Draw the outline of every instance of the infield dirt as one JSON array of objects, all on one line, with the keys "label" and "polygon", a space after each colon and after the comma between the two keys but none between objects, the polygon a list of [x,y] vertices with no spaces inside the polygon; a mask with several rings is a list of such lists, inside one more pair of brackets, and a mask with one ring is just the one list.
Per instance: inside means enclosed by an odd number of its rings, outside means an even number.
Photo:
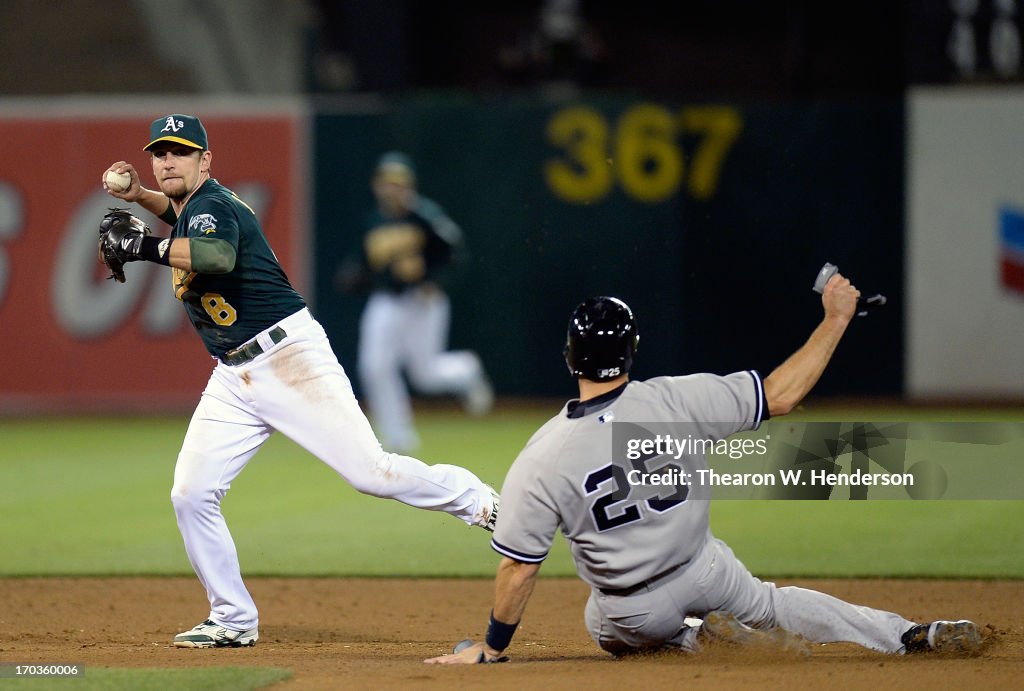
[{"label": "infield dirt", "polygon": [[141,667],[266,666],[292,669],[294,677],[273,687],[283,689],[476,688],[499,689],[550,688],[618,689],[675,687],[728,689],[805,688],[1019,688],[1024,674],[1024,581],[825,580],[777,580],[777,584],[810,587],[859,604],[896,611],[915,621],[969,617],[983,627],[987,643],[979,656],[967,658],[883,655],[848,644],[815,646],[810,657],[745,650],[710,650],[702,654],[660,653],[619,660],[608,657],[591,642],[582,624],[582,612],[589,590],[576,579],[541,579],[510,650],[512,661],[502,665],[450,667],[425,666],[422,659],[444,653],[460,638],[481,638],[494,593],[491,580],[461,580],[254,578],[247,582],[261,610],[260,641],[254,649],[180,650],[169,645],[174,634],[193,626],[206,616],[205,595],[195,578],[141,578],[17,578],[0,580],[0,661],[11,663],[82,663],[89,667]]}]

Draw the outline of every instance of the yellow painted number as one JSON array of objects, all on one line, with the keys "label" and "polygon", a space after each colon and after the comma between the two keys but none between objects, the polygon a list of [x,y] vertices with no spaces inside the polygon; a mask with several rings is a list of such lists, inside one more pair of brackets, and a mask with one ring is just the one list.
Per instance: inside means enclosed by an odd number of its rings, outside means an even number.
[{"label": "yellow painted number", "polygon": [[683,177],[683,155],[676,143],[676,126],[670,113],[660,107],[649,105],[639,105],[627,111],[620,120],[615,140],[616,148],[614,159],[620,182],[625,192],[638,201],[649,203],[660,202],[674,195]]},{"label": "yellow painted number", "polygon": [[[591,108],[576,106],[557,111],[548,123],[546,133],[549,141],[562,154],[545,162],[544,175],[549,188],[558,197],[573,204],[587,204],[604,199],[618,183],[626,196],[643,203],[658,203],[671,198],[682,188],[693,199],[707,200],[715,195],[727,155],[742,129],[742,118],[735,108],[724,106],[700,106],[683,108],[676,114],[656,104],[638,104],[624,112],[613,131],[604,116]],[[696,141],[689,160],[680,140],[687,134],[687,141]]]},{"label": "yellow painted number", "polygon": [[608,125],[604,118],[594,110],[582,107],[574,107],[560,111],[548,122],[547,135],[550,142],[565,152],[565,159],[550,159],[545,165],[545,178],[550,188],[560,197],[572,203],[584,204],[601,199],[610,191],[614,183],[608,157]]},{"label": "yellow painted number", "polygon": [[221,326],[231,326],[237,319],[237,313],[234,307],[224,300],[220,294],[214,293],[205,293],[201,299],[201,303],[204,309],[214,322]]},{"label": "yellow painted number", "polygon": [[742,128],[742,121],[739,114],[733,107],[702,107],[681,110],[680,121],[685,131],[703,135],[701,142],[694,154],[688,184],[690,193],[694,198],[703,200],[711,198],[716,191],[722,165],[726,155],[738,136]]}]

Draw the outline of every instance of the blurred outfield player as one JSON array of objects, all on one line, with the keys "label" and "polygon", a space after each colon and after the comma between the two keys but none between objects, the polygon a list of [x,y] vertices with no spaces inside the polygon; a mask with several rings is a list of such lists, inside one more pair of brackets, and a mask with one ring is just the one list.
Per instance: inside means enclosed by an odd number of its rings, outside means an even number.
[{"label": "blurred outfield player", "polygon": [[[496,594],[485,642],[467,644],[454,654],[426,660],[431,663],[468,663],[500,661],[524,612],[541,565],[559,527],[566,536],[578,574],[592,588],[585,610],[585,623],[596,644],[613,655],[665,648],[698,651],[705,639],[723,638],[738,643],[767,642],[782,645],[846,641],[889,654],[938,649],[972,653],[982,642],[977,626],[969,621],[940,621],[920,625],[893,613],[850,604],[823,593],[796,587],[780,587],[756,579],[709,528],[710,488],[706,485],[656,487],[647,497],[626,483],[626,469],[614,464],[612,424],[684,423],[702,439],[719,440],[741,431],[757,429],[764,419],[789,413],[817,382],[854,314],[860,292],[838,273],[823,290],[824,317],[806,343],[764,380],[753,370],[719,376],[706,373],[629,382],[628,374],[640,336],[631,309],[615,297],[593,297],[577,307],[569,322],[565,359],[579,386],[579,399],[571,401],[531,438],[508,472],[502,491],[502,511],[491,544],[503,556],[496,575]],[[709,467],[703,454],[682,456],[676,463],[689,472]],[[687,617],[703,618],[702,625],[689,626]]]},{"label": "blurred outfield player", "polygon": [[[221,502],[236,477],[275,429],[281,431],[331,467],[361,493],[397,500],[418,508],[444,511],[470,524],[492,529],[497,510],[497,495],[468,469],[450,465],[433,465],[382,450],[322,329],[291,284],[277,260],[252,209],[211,176],[212,155],[204,126],[196,116],[175,114],[155,119],[150,128],[148,151],[158,190],[142,188],[138,172],[126,161],[115,162],[108,170],[131,174],[130,187],[122,192],[106,191],[122,201],[137,203],[173,227],[168,240],[132,231],[116,245],[126,261],[146,260],[170,266],[173,289],[216,365],[188,427],[176,464],[171,498],[188,557],[207,592],[211,608],[207,620],[173,638],[177,647],[237,647],[254,645],[258,638],[258,610],[242,580],[236,549],[221,510]],[[168,362],[170,377],[175,363]]]},{"label": "blurred outfield player", "polygon": [[358,371],[372,419],[386,448],[407,453],[419,445],[406,377],[414,390],[426,395],[456,395],[471,414],[482,415],[490,411],[494,393],[479,356],[470,350],[447,351],[451,303],[443,285],[445,273],[452,270],[463,247],[462,231],[437,203],[418,192],[414,165],[404,152],[387,152],[379,158],[370,183],[377,204],[368,216],[359,259],[346,261],[338,270],[337,282],[344,291],[370,290],[359,326]]}]

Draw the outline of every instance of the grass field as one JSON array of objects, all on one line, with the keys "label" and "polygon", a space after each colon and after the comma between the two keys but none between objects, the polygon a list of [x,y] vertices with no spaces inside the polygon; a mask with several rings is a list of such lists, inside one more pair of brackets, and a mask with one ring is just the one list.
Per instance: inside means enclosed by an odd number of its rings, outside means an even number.
[{"label": "grass field", "polygon": [[[373,609],[374,641],[365,643],[359,603],[394,586],[404,594],[410,582],[375,580],[371,594],[333,578],[328,585],[291,577],[264,599],[268,638],[255,652],[219,663],[207,657],[180,656],[166,641],[175,628],[193,623],[183,612],[201,592],[185,556],[169,499],[174,460],[189,417],[0,419],[0,578],[0,588],[12,599],[18,585],[37,595],[8,612],[0,628],[5,647],[0,662],[43,663],[81,658],[90,669],[75,689],[222,688],[245,689],[294,684],[296,688],[335,688],[339,679],[390,679],[396,687],[432,683],[442,689],[453,685],[453,674],[427,675],[418,669],[425,640],[440,636],[429,612],[390,612],[381,626]],[[499,558],[488,546],[488,534],[445,516],[358,494],[324,465],[287,439],[276,434],[236,480],[223,505],[247,576],[492,577]],[[719,500],[712,505],[712,526],[756,575],[764,578],[835,577],[1024,578],[1024,501],[905,500],[855,501]],[[459,463],[499,488],[509,465],[534,430],[559,408],[558,404],[505,406],[481,420],[440,409],[421,410],[418,415],[424,446],[418,455],[428,462]],[[1023,421],[1024,411],[834,409],[802,411],[792,420]],[[74,587],[72,624],[26,633],[36,618],[32,608]],[[141,579],[145,586],[99,579],[17,578],[29,576],[187,576],[190,589],[170,587],[176,579]],[[275,613],[276,600],[310,595],[317,609],[326,601],[327,625],[307,627],[310,614],[296,601]],[[574,572],[564,540],[558,540],[541,576],[571,576]],[[584,640],[584,661],[553,666],[546,658],[537,672],[575,680],[593,651]],[[880,664],[846,663],[844,672],[863,682]],[[507,688],[520,688],[533,671],[528,662],[506,676]],[[33,679],[32,688],[65,688],[67,679]],[[165,607],[150,623],[152,592],[169,593],[155,599]],[[383,659],[377,657],[381,637],[396,639]],[[97,594],[128,587],[124,601]],[[999,584],[987,581],[962,581],[965,590]],[[517,651],[522,658],[544,648],[524,643]],[[825,659],[820,677],[833,682],[831,662]],[[626,676],[659,672],[657,661]],[[573,580],[548,580],[550,586],[573,585]],[[250,580],[261,592],[275,584]],[[132,619],[127,628],[118,624],[120,615]],[[32,643],[51,643],[43,654]],[[706,672],[723,672],[712,660]],[[618,663],[599,675],[622,671]],[[922,606],[903,599],[899,606]],[[562,616],[576,622],[576,611]]]},{"label": "grass field", "polygon": [[[152,575],[191,574],[176,528],[169,496],[174,461],[188,417],[122,419],[64,418],[0,420],[0,575]],[[499,557],[488,548],[487,535],[443,514],[429,513],[356,493],[331,470],[281,435],[275,435],[236,481],[223,506],[248,575],[491,576]],[[712,506],[712,528],[760,576],[855,576],[1024,577],[1024,501],[904,501],[719,501]],[[426,461],[464,465],[498,488],[506,469],[533,431],[557,409],[558,403],[539,406],[509,406],[484,419],[470,419],[442,410],[421,410],[419,418],[424,444],[419,456]],[[832,409],[805,412],[802,419],[881,419],[958,420],[1023,419],[1019,411],[894,410]],[[559,539],[541,574],[563,576],[574,573],[564,541]]]},{"label": "grass field", "polygon": [[234,691],[248,691],[265,688],[293,676],[289,670],[270,668],[254,668],[220,667],[201,669],[138,669],[90,667],[79,678],[40,678],[13,680],[6,682],[12,686],[25,686],[35,691],[59,691],[70,687],[78,691],[166,691],[170,689],[187,689],[191,691],[217,691],[228,688]]}]

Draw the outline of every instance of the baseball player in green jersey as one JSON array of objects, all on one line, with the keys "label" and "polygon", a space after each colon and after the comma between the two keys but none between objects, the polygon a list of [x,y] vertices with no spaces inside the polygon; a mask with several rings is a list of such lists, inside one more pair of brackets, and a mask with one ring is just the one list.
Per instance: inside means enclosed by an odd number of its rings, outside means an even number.
[{"label": "baseball player in green jersey", "polygon": [[189,425],[176,464],[171,498],[188,557],[207,593],[211,609],[204,622],[174,638],[175,647],[237,647],[254,645],[258,638],[258,610],[242,580],[237,554],[219,505],[233,481],[275,429],[281,431],[331,467],[359,491],[426,509],[444,511],[470,524],[493,530],[498,496],[468,469],[450,465],[427,465],[413,458],[384,452],[355,398],[350,384],[321,327],[292,286],[274,254],[252,209],[211,176],[212,155],[204,126],[195,115],[171,114],[153,121],[147,146],[158,191],[144,188],[134,167],[121,160],[107,169],[131,175],[130,187],[111,196],[138,204],[174,227],[168,239],[129,232],[116,247],[124,261],[146,260],[170,266],[174,292],[216,364]]},{"label": "baseball player in green jersey", "polygon": [[[583,617],[594,642],[613,655],[668,647],[697,652],[705,641],[720,638],[739,643],[763,642],[798,648],[810,643],[851,642],[888,654],[933,650],[973,652],[982,644],[978,626],[965,620],[918,624],[893,613],[850,604],[823,593],[796,587],[781,587],[756,579],[709,528],[710,486],[677,484],[650,488],[650,492],[628,485],[625,459],[615,457],[613,425],[685,424],[698,437],[717,441],[741,431],[757,429],[764,419],[789,413],[816,383],[855,313],[859,291],[838,273],[823,290],[824,317],[806,343],[765,379],[752,370],[720,376],[705,373],[630,382],[628,374],[639,340],[636,321],[626,303],[611,297],[592,298],[579,305],[570,320],[564,358],[579,384],[579,399],[571,401],[530,439],[507,473],[502,492],[502,512],[491,546],[503,556],[496,575],[496,596],[484,642],[460,644],[456,653],[428,660],[432,663],[471,663],[500,661],[524,612],[542,562],[548,554],[557,528],[566,536],[578,574],[592,589]],[[695,475],[709,467],[699,445],[696,453],[683,453],[673,462]],[[659,456],[642,458],[655,471]]]},{"label": "baseball player in green jersey", "polygon": [[371,182],[375,203],[366,221],[358,259],[348,258],[339,269],[336,281],[343,290],[369,293],[359,324],[358,371],[371,418],[387,449],[408,453],[419,446],[419,437],[415,428],[410,388],[425,395],[454,395],[461,399],[466,410],[475,416],[488,413],[493,403],[493,390],[478,354],[470,350],[447,350],[451,308],[445,280],[465,258],[463,232],[438,203],[419,192],[413,161],[403,152],[393,151],[382,154],[375,166]]}]

